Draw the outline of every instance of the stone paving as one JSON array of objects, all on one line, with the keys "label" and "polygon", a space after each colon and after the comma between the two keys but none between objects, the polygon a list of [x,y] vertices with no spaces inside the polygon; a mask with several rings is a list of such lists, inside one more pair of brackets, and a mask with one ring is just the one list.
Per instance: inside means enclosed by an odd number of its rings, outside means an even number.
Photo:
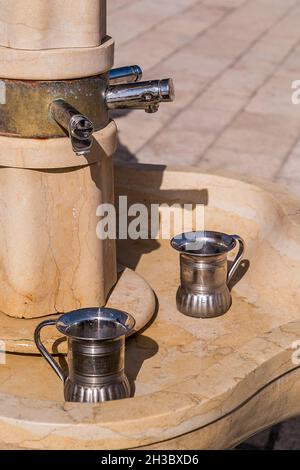
[{"label": "stone paving", "polygon": [[207,171],[220,171],[255,176],[286,184],[300,196],[300,105],[291,104],[292,82],[300,78],[300,0],[109,0],[109,33],[116,39],[116,65],[137,63],[143,67],[146,79],[155,78],[174,77],[177,94],[175,104],[162,106],[157,114],[149,115],[140,111],[117,114],[117,120],[120,131],[120,143],[117,158],[128,161],[196,166]]},{"label": "stone paving", "polygon": [[[108,0],[109,32],[116,40],[116,66],[137,63],[145,70],[145,79],[174,77],[176,89],[176,101],[172,104],[162,106],[158,114],[150,115],[140,111],[120,112],[115,115],[120,131],[119,146],[116,158],[124,161],[175,165],[196,166],[206,171],[217,172],[221,171],[267,179],[286,185],[300,196],[300,105],[292,104],[292,82],[300,79],[300,0]],[[268,446],[272,444],[274,448],[300,448],[300,419],[285,423],[267,436]],[[260,442],[263,447],[266,441],[264,432]]]}]

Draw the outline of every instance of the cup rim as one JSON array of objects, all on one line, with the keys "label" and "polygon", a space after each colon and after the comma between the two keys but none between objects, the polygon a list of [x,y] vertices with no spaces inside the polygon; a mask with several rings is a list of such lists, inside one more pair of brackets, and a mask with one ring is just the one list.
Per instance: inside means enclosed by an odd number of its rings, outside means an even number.
[{"label": "cup rim", "polygon": [[[204,231],[193,231],[182,233],[172,238],[170,243],[173,249],[174,249],[182,254],[184,254],[196,257],[213,257],[227,253],[236,247],[237,242],[233,235],[229,235],[225,233],[216,231],[202,230]],[[195,250],[186,249],[187,244],[191,244],[204,239],[214,239],[217,243],[221,241],[223,243],[219,243],[222,249],[219,253],[200,253]]]},{"label": "cup rim", "polygon": [[[117,309],[105,307],[93,307],[89,308],[84,308],[68,312],[62,315],[57,321],[56,326],[59,332],[68,337],[74,339],[90,341],[104,341],[117,339],[132,332],[136,322],[132,315],[126,312]],[[119,334],[108,336],[102,339],[93,337],[85,337],[69,334],[68,329],[72,326],[79,323],[84,320],[103,320],[110,321],[120,324],[124,329],[124,333],[120,332]]]}]

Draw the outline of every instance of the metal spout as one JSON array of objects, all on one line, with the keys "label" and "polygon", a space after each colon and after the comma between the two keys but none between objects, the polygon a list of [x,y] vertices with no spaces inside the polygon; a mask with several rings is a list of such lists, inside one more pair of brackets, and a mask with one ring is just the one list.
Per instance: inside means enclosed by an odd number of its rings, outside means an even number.
[{"label": "metal spout", "polygon": [[50,115],[61,127],[67,131],[71,140],[73,151],[78,155],[83,155],[89,153],[93,142],[92,136],[94,131],[94,126],[90,119],[80,113],[69,104],[62,99],[57,99],[50,104]]},{"label": "metal spout", "polygon": [[114,85],[110,85],[106,93],[106,102],[109,109],[141,109],[149,113],[153,113],[157,111],[161,102],[172,102],[175,97],[174,85],[172,79],[165,79],[161,80],[157,80],[134,83]]},{"label": "metal spout", "polygon": [[137,65],[132,65],[130,66],[126,66],[110,70],[109,75],[109,83],[112,85],[120,84],[122,83],[137,82],[141,80],[143,73],[141,68]]}]

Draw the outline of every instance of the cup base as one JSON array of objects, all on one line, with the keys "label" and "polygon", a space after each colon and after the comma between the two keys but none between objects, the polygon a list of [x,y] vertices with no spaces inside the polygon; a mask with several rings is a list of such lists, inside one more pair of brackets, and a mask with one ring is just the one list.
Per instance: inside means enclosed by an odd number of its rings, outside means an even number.
[{"label": "cup base", "polygon": [[232,299],[228,289],[217,292],[212,294],[196,293],[184,290],[182,287],[179,287],[176,298],[177,308],[182,314],[193,317],[200,318],[214,318],[225,314],[230,308],[232,304]]}]

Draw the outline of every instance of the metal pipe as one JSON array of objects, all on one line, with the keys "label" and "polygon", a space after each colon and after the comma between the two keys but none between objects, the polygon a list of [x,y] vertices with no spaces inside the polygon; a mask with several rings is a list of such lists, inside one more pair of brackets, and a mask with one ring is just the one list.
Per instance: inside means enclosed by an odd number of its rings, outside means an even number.
[{"label": "metal pipe", "polygon": [[73,150],[78,155],[82,155],[88,153],[91,148],[93,140],[92,137],[94,130],[93,124],[91,120],[79,112],[73,107],[62,99],[57,99],[52,102],[50,106],[50,115],[61,127],[67,131],[71,140]]},{"label": "metal pipe", "polygon": [[175,97],[174,85],[172,79],[164,79],[162,80],[157,80],[134,83],[114,85],[110,86],[109,87],[106,93],[106,101],[108,109],[142,109],[149,113],[157,112],[161,102],[172,102]]},{"label": "metal pipe", "polygon": [[109,75],[109,83],[112,85],[120,84],[122,83],[137,82],[141,80],[143,73],[141,68],[137,65],[131,65],[113,69],[110,70]]}]

